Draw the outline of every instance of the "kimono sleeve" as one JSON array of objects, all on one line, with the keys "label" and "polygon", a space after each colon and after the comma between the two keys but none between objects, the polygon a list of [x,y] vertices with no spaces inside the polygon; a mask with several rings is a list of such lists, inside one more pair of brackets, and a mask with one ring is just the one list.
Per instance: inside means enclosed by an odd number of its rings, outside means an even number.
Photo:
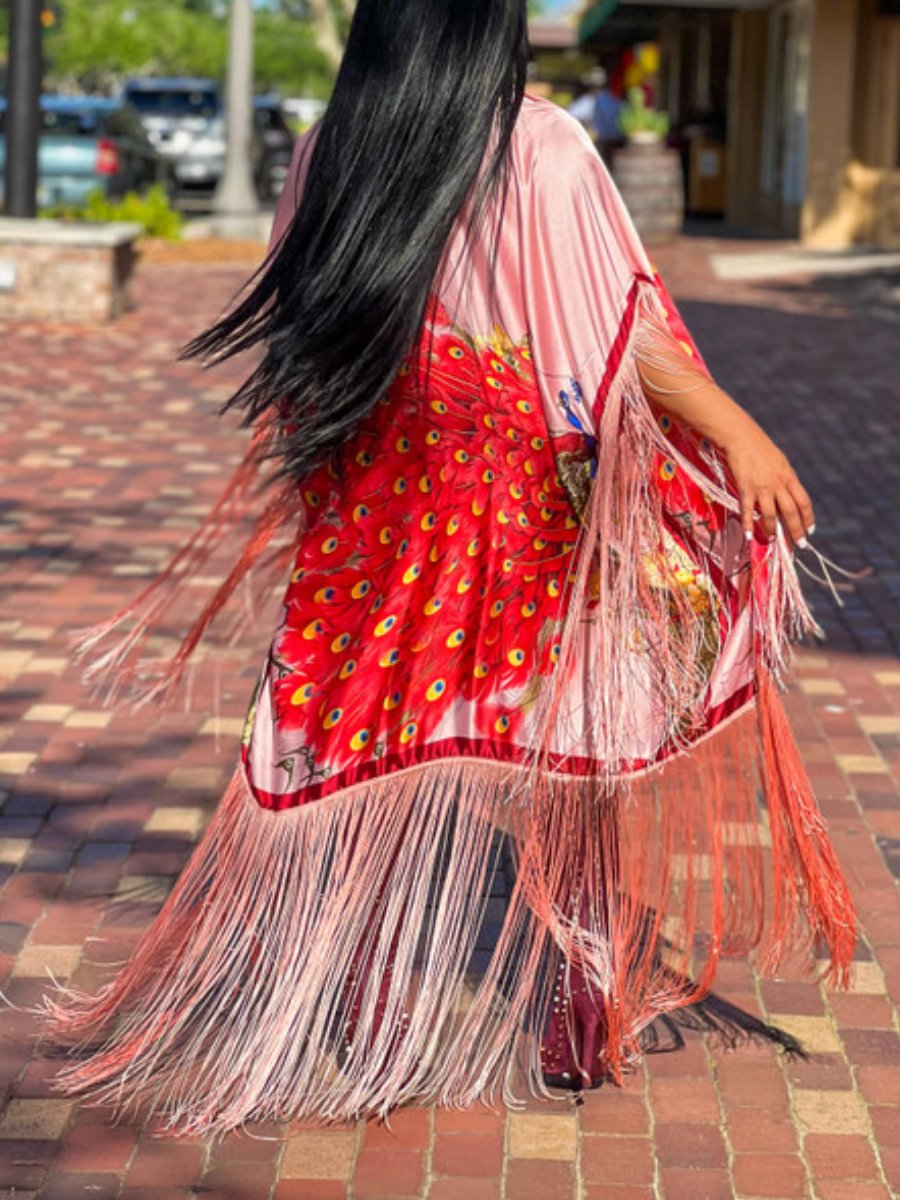
[{"label": "kimono sleeve", "polygon": [[562,407],[571,424],[573,417],[591,434],[596,434],[605,394],[628,354],[643,355],[657,367],[662,364],[673,375],[673,386],[696,386],[698,372],[706,373],[700,356],[643,245],[612,177],[584,131],[564,112],[543,114],[542,134],[534,142],[526,218],[522,224],[523,291],[527,318],[544,406],[551,423]]}]

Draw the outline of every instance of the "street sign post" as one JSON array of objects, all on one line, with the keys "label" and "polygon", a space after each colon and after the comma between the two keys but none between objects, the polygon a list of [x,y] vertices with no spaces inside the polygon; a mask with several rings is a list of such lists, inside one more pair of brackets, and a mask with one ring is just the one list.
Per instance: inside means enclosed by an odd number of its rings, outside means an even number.
[{"label": "street sign post", "polygon": [[38,149],[40,134],[40,100],[42,76],[42,0],[11,0],[9,16],[9,44],[6,178],[5,183],[5,212],[8,217],[35,217],[37,209]]}]

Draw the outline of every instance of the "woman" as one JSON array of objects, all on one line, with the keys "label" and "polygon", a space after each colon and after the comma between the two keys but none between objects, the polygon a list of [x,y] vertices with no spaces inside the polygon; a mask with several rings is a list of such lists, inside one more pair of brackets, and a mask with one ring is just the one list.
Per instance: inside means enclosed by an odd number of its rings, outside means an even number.
[{"label": "woman", "polygon": [[[248,581],[262,593],[291,570],[278,625],[253,697],[234,780],[170,899],[124,970],[95,998],[69,991],[49,1002],[51,1031],[92,1045],[60,1083],[118,1105],[144,1100],[178,1132],[225,1131],[253,1118],[341,1120],[413,1102],[451,1104],[621,1079],[638,1058],[656,1017],[690,1008],[712,1027],[721,1023],[707,997],[720,955],[754,953],[764,969],[814,940],[832,980],[845,981],[854,946],[854,912],[776,694],[790,636],[814,626],[797,584],[792,551],[812,533],[813,509],[790,464],[752,419],[713,383],[645,253],[599,158],[575,121],[549,103],[526,96],[526,0],[360,0],[334,98],[319,128],[301,144],[278,214],[270,257],[247,296],[189,349],[214,359],[259,347],[259,364],[230,403],[255,430],[254,444],[211,517],[146,594],[83,643],[86,651],[130,618],[130,632],[92,665],[92,673],[158,696],[177,681],[206,629]],[[256,516],[229,575],[157,677],[137,654],[159,618],[250,511]],[[264,500],[253,487],[263,464],[275,464]]]}]

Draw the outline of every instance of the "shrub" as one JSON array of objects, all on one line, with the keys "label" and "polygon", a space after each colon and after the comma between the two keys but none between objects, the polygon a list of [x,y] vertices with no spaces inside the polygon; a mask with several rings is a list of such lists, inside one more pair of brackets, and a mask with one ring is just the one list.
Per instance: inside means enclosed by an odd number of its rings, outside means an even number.
[{"label": "shrub", "polygon": [[91,191],[83,205],[59,205],[42,210],[42,217],[98,222],[121,221],[137,223],[141,226],[145,235],[178,241],[182,233],[183,217],[172,206],[163,185],[156,184],[143,195],[129,191],[121,199],[111,200],[100,190]]}]

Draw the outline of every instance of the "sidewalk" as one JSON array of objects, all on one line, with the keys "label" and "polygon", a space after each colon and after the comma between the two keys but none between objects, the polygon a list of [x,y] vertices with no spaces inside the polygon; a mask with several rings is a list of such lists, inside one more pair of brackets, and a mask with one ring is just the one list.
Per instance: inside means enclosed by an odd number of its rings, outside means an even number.
[{"label": "sidewalk", "polygon": [[[739,960],[722,967],[716,991],[799,1035],[815,1057],[786,1064],[767,1048],[725,1053],[689,1032],[684,1050],[652,1056],[625,1089],[588,1093],[583,1104],[530,1105],[520,1113],[405,1110],[386,1128],[258,1130],[271,1140],[234,1136],[219,1145],[158,1140],[140,1124],[107,1125],[104,1114],[52,1096],[48,1083],[57,1063],[32,1056],[27,1019],[0,1015],[0,1197],[68,1200],[643,1200],[888,1200],[900,1192],[900,665],[900,554],[896,510],[900,487],[900,431],[896,417],[900,271],[820,279],[718,280],[708,259],[736,245],[688,238],[657,258],[719,380],[758,416],[788,452],[816,501],[819,547],[848,569],[871,565],[876,574],[843,591],[843,610],[812,584],[808,589],[829,641],[799,651],[789,701],[794,727],[862,915],[863,935],[850,994],[828,994],[795,971],[762,982]],[[214,315],[247,273],[239,267],[152,265],[139,270],[137,311],[106,329],[3,328],[0,436],[6,450],[0,484],[0,987],[14,1003],[31,1004],[42,994],[47,969],[92,989],[128,953],[179,873],[230,775],[242,719],[269,631],[229,654],[221,713],[116,716],[90,703],[66,659],[65,632],[101,618],[151,574],[212,501],[244,441],[214,415],[238,373],[207,375],[174,360],[180,344]],[[210,695],[212,666],[202,665],[196,695]]]}]

